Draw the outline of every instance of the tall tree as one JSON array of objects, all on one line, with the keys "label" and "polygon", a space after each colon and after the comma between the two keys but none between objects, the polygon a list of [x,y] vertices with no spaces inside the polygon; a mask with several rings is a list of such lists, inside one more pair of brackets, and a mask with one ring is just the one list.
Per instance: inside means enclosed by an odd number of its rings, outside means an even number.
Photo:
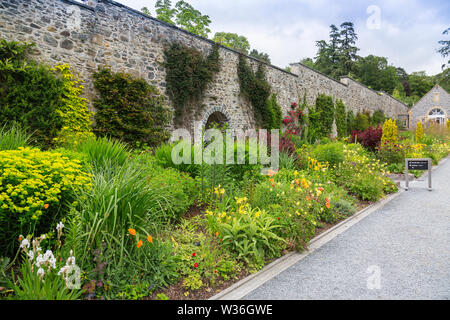
[{"label": "tall tree", "polygon": [[[438,51],[444,58],[448,56],[450,56],[450,40],[442,40],[438,42],[442,46]],[[444,35],[446,35],[450,33],[450,27],[443,32]],[[443,66],[442,64],[442,69],[446,68],[445,67],[445,63]],[[450,65],[450,60],[446,63]]]},{"label": "tall tree", "polygon": [[235,33],[219,32],[217,32],[213,38],[212,40],[218,43],[233,49],[242,53],[247,54],[250,49],[250,45],[248,40],[245,36],[241,36]]},{"label": "tall tree", "polygon": [[206,38],[211,31],[208,27],[211,21],[208,15],[202,15],[200,11],[196,10],[193,6],[186,2],[181,0],[182,1],[178,1],[175,7],[177,12],[176,15],[176,23],[182,28],[188,31]]},{"label": "tall tree", "polygon": [[359,59],[357,63],[357,69],[356,73],[360,81],[371,88],[375,90],[382,90],[388,93],[392,93],[393,91],[399,83],[397,76],[397,71],[395,67],[388,65],[387,58],[371,55]]},{"label": "tall tree", "polygon": [[339,64],[342,69],[343,75],[347,75],[354,71],[354,62],[358,59],[357,53],[359,50],[355,45],[358,38],[356,33],[352,22],[345,22],[340,25],[341,29],[339,43],[340,43],[339,52]]},{"label": "tall tree", "polygon": [[[170,24],[175,25],[185,30],[206,38],[211,31],[208,27],[211,21],[208,15],[204,15],[188,3],[182,0],[176,3],[175,7],[172,7],[172,4],[170,0],[158,0],[155,5],[157,17],[157,19],[161,20]],[[150,11],[146,6],[140,10],[146,14],[150,15]]]},{"label": "tall tree", "polygon": [[255,49],[253,49],[250,53],[249,55],[260,60],[265,62],[269,64],[271,63],[271,62],[270,58],[268,54],[263,52],[259,52]]}]

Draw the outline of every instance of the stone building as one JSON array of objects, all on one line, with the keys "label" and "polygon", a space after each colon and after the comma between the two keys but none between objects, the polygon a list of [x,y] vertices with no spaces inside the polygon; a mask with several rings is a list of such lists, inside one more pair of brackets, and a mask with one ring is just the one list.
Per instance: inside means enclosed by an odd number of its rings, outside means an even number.
[{"label": "stone building", "polygon": [[[208,54],[216,43],[149,16],[112,0],[90,0],[82,2],[71,0],[0,0],[0,37],[9,41],[23,41],[35,43],[34,58],[51,66],[67,62],[84,82],[86,98],[92,101],[96,95],[92,75],[101,66],[108,66],[114,71],[122,71],[145,79],[165,94],[166,88],[164,63],[164,47],[173,42],[178,42]],[[301,64],[292,64],[290,72],[269,64],[264,64],[265,73],[272,90],[277,96],[277,101],[286,116],[292,102],[298,102],[306,94],[307,103],[313,104],[318,94],[326,94],[343,101],[347,109],[355,112],[367,110],[372,113],[379,109],[383,110],[386,116],[397,119],[408,112],[407,106],[386,93],[375,91],[349,78],[344,78],[339,81],[331,78]],[[221,66],[213,81],[207,86],[203,99],[193,113],[184,119],[183,126],[193,133],[195,123],[206,124],[214,120],[227,121],[232,129],[246,129],[255,128],[252,105],[241,96],[237,69],[240,53],[220,45],[219,53],[221,61]],[[247,55],[247,60],[255,69],[260,61]],[[168,107],[172,108],[170,101],[167,99]]]},{"label": "stone building", "polygon": [[445,125],[448,120],[450,120],[450,94],[445,91],[441,86],[435,85],[429,92],[420,99],[417,103],[413,105],[409,112],[410,116],[410,127],[415,128],[418,122],[420,122],[427,127],[431,123],[437,123],[443,125]]}]

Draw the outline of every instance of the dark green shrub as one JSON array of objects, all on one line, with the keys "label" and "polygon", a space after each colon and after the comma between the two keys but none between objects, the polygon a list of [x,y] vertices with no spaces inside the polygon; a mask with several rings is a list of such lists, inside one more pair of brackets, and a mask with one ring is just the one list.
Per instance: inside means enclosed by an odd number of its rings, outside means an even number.
[{"label": "dark green shrub", "polygon": [[323,137],[327,137],[331,135],[335,114],[334,105],[332,97],[322,94],[320,94],[316,99],[316,107],[315,111],[320,114],[318,121],[320,129],[320,135]]},{"label": "dark green shrub", "polygon": [[266,100],[267,107],[270,111],[271,115],[271,122],[270,129],[280,129],[282,121],[282,111],[280,106],[278,105],[277,100],[277,96],[276,94],[272,94],[270,98]]},{"label": "dark green shrub", "polygon": [[350,109],[347,113],[347,134],[350,135],[351,135],[353,130],[355,130],[355,116],[353,111],[351,110]]},{"label": "dark green shrub", "polygon": [[369,122],[369,119],[366,114],[358,112],[356,116],[354,126],[354,130],[361,131],[366,131],[370,124]]},{"label": "dark green shrub", "polygon": [[386,119],[386,118],[383,111],[381,110],[375,110],[371,118],[371,124],[376,126],[377,125],[382,125]]},{"label": "dark green shrub", "polygon": [[341,99],[336,102],[336,120],[335,118],[338,136],[339,137],[343,137],[347,135],[347,115],[345,106]]},{"label": "dark green shrub", "polygon": [[62,120],[57,112],[63,105],[63,99],[64,88],[63,81],[58,77],[47,67],[36,63],[29,59],[27,55],[31,47],[29,44],[20,44],[16,42],[6,42],[3,38],[0,42],[0,122],[12,124],[16,123],[33,134],[35,141],[44,147],[50,147],[62,126]]},{"label": "dark green shrub", "polygon": [[164,98],[155,87],[149,84],[143,79],[137,79],[130,75],[122,73],[115,73],[107,68],[102,68],[94,74],[94,84],[100,95],[94,102],[94,106],[97,110],[95,117],[96,125],[94,129],[95,134],[101,137],[107,136],[113,138],[121,140],[133,146],[145,144],[151,147],[155,147],[168,139],[169,133],[165,127],[169,122],[171,117],[171,113],[164,105]]}]

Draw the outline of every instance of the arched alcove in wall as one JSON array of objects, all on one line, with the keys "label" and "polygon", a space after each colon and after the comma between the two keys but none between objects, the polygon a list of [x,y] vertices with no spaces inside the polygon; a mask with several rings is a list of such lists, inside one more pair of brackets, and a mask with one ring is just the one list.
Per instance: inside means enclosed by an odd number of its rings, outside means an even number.
[{"label": "arched alcove in wall", "polygon": [[215,126],[219,128],[223,128],[227,123],[230,128],[232,127],[231,120],[230,116],[229,115],[224,108],[220,107],[216,107],[209,110],[205,114],[202,124],[204,129],[209,129]]}]

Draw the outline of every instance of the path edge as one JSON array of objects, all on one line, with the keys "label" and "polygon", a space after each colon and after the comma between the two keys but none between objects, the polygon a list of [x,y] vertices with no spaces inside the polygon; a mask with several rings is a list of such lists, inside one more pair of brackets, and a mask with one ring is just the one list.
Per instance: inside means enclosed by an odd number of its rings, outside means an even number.
[{"label": "path edge", "polygon": [[[359,211],[350,217],[342,221],[326,231],[311,239],[306,250],[300,253],[295,251],[289,253],[281,257],[267,265],[261,270],[237,282],[231,286],[208,299],[209,300],[239,300],[274,277],[306,257],[316,250],[342,233],[352,226],[398,197],[403,193],[407,192],[404,188],[400,186],[397,192],[386,197]],[[433,171],[444,162],[447,161],[450,155],[440,160],[438,164],[431,169]],[[427,177],[427,173],[418,178],[423,179]],[[421,180],[417,179],[411,182],[420,181]]]}]

